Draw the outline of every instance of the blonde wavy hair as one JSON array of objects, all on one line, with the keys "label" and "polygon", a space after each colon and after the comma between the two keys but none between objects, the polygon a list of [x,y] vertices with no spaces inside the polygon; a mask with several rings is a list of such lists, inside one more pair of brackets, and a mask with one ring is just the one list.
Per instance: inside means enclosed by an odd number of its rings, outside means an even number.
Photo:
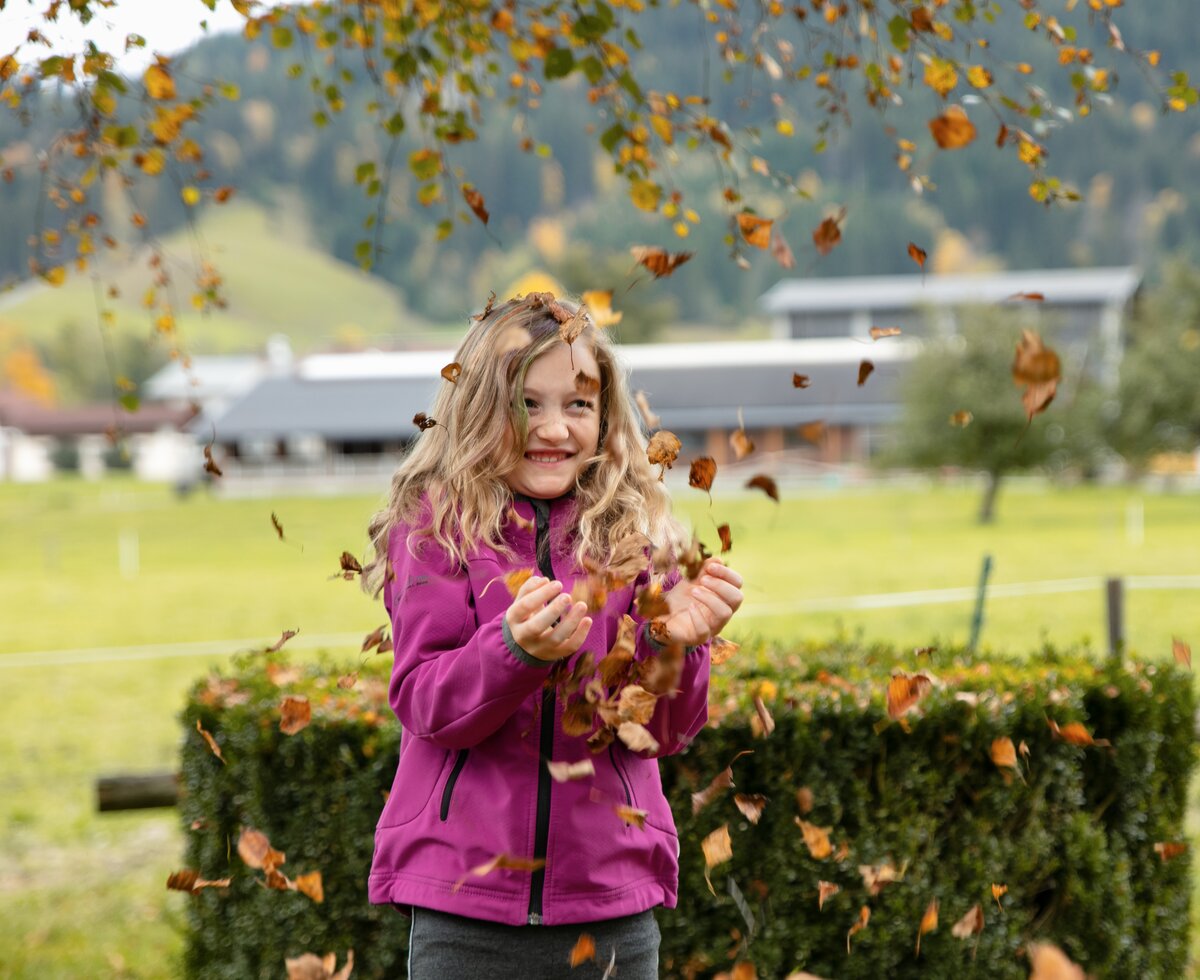
[{"label": "blonde wavy hair", "polygon": [[[514,497],[503,478],[523,457],[528,430],[523,381],[532,362],[562,341],[559,333],[560,317],[575,314],[578,307],[543,292],[490,307],[473,322],[454,357],[462,369],[455,382],[444,381],[429,413],[438,424],[420,433],[394,473],[386,505],[370,520],[368,532],[375,556],[363,567],[363,589],[377,594],[384,584],[390,532],[398,523],[421,523],[414,531],[436,543],[455,564],[463,564],[481,544],[512,555],[502,532]],[[600,432],[597,452],[580,471],[574,494],[577,511],[572,546],[577,564],[586,558],[603,565],[621,539],[636,532],[646,535],[655,547],[672,547],[684,537],[681,525],[672,517],[669,495],[646,457],[646,440],[626,378],[608,336],[596,326],[584,309],[585,325],[574,343],[589,346],[600,368]]]}]

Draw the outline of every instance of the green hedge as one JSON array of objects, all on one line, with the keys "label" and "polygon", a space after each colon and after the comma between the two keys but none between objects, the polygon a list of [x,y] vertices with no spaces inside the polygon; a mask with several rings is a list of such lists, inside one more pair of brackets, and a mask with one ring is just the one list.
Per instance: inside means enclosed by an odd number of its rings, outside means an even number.
[{"label": "green hedge", "polygon": [[[1160,860],[1153,845],[1182,840],[1187,787],[1194,760],[1191,676],[1169,666],[1134,663],[1123,666],[1045,651],[1020,661],[944,650],[921,656],[840,644],[786,653],[746,649],[714,673],[712,724],[683,755],[663,761],[663,778],[682,836],[680,908],[660,914],[664,976],[706,976],[750,959],[761,977],[780,977],[794,969],[836,978],[1027,977],[1026,942],[1052,940],[1091,974],[1107,977],[1173,978],[1184,974],[1188,948],[1189,856]],[[368,906],[365,890],[375,823],[396,764],[398,731],[386,703],[385,676],[364,674],[350,692],[337,687],[338,669],[300,669],[263,659],[241,663],[234,676],[201,681],[184,711],[182,818],[189,835],[186,863],[207,878],[233,877],[228,891],[207,890],[190,899],[186,965],[191,977],[281,977],[284,956],[355,950],[355,977],[402,977],[408,920],[395,910]],[[320,905],[299,893],[266,890],[237,856],[236,840],[241,826],[261,829],[287,857],[284,873],[323,872],[326,901]],[[902,721],[889,721],[884,702],[888,678],[895,668],[931,672],[936,686]],[[811,823],[828,828],[844,858],[813,859],[796,824],[799,787],[812,791]],[[284,693],[306,693],[314,706],[313,723],[294,736],[280,734],[278,705]],[[727,823],[734,857],[710,872],[717,898],[708,892],[700,840]],[[754,749],[732,766],[736,787],[693,816],[690,798],[744,749]],[[1003,735],[1027,746],[1019,778],[1009,778],[990,759],[991,742]],[[1079,747],[1054,737],[1047,720],[1081,723],[1112,747]],[[870,897],[858,867],[889,861],[905,874]],[[983,906],[986,926],[976,937],[956,939],[950,929],[977,902]],[[756,826],[737,810],[733,792],[763,793],[769,800]],[[762,695],[777,725],[769,737],[753,732],[754,695]],[[922,914],[933,897],[940,902],[940,923],[913,952]],[[197,721],[216,738],[229,764],[219,762],[195,730]],[[847,944],[847,932],[864,904],[871,908],[870,923]],[[841,887],[818,912],[817,883],[822,879]],[[1008,886],[997,905],[992,883]]]}]

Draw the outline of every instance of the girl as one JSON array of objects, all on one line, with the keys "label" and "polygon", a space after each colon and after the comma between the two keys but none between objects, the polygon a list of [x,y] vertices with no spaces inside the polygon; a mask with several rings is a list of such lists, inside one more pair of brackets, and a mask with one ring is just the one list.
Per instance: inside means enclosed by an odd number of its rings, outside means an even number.
[{"label": "girl", "polygon": [[[433,421],[395,473],[387,506],[370,523],[375,558],[364,574],[365,588],[383,591],[393,630],[395,661],[388,694],[403,731],[397,776],[378,823],[369,887],[370,901],[412,910],[409,969],[411,979],[600,976],[615,963],[621,980],[657,978],[659,933],[650,909],[676,906],[679,848],[655,759],[684,749],[706,723],[710,641],[742,604],[741,577],[715,559],[690,564],[691,580],[673,570],[657,583],[648,565],[681,539],[665,490],[651,467],[626,383],[608,340],[585,315],[543,293],[484,310],[465,337],[432,408]],[[595,959],[572,970],[572,951],[584,932],[595,942]]]}]

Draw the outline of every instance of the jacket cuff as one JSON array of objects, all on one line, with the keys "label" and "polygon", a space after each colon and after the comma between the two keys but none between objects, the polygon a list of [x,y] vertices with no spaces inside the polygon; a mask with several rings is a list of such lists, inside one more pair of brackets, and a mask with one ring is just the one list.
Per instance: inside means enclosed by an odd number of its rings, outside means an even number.
[{"label": "jacket cuff", "polygon": [[506,646],[509,651],[518,661],[527,666],[545,668],[552,666],[549,662],[534,657],[522,648],[515,640],[512,634],[506,616],[502,620],[502,635]]},{"label": "jacket cuff", "polygon": [[[653,638],[649,629],[649,622],[644,622],[642,628],[644,638],[651,651],[655,653],[660,653],[668,649],[668,647],[660,643]],[[696,652],[703,649],[707,646],[707,640],[706,643],[693,646],[684,647],[685,656]]]}]

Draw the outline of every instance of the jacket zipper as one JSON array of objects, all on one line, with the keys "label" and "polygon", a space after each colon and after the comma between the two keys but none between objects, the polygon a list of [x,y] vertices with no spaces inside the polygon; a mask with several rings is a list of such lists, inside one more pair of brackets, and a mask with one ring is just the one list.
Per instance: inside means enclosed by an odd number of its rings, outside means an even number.
[{"label": "jacket zipper", "polygon": [[443,791],[440,810],[440,818],[444,823],[448,818],[450,804],[454,787],[467,759],[469,749],[464,748],[459,750],[457,758]]},{"label": "jacket zipper", "polygon": [[615,751],[615,745],[610,742],[609,749],[610,759],[615,770],[621,782],[625,795],[626,805],[631,807],[634,805],[630,786],[628,782],[622,765],[618,762]]},{"label": "jacket zipper", "polygon": [[[551,779],[548,768],[543,764],[543,760],[551,760],[553,756],[556,698],[555,689],[551,686],[545,689],[542,696],[538,768],[539,766],[536,812],[534,855],[535,859],[545,859],[549,833]],[[554,579],[549,543],[549,503],[544,501],[533,500],[536,519],[536,553],[539,570],[548,579]],[[528,919],[529,925],[540,925],[542,921],[545,869],[544,865],[532,873]]]}]

